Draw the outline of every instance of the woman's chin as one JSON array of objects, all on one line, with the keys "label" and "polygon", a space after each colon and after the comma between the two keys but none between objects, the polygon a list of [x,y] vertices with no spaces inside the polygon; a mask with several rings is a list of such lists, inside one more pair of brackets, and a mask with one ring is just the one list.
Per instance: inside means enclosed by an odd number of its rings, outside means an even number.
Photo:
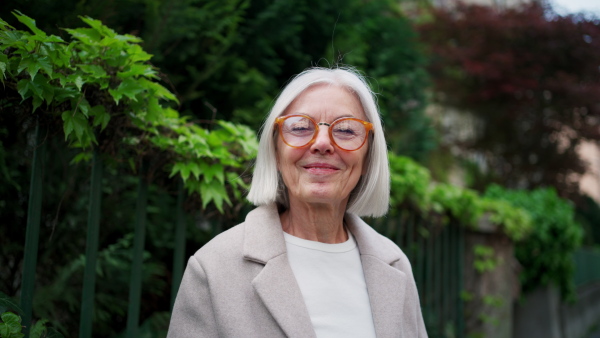
[{"label": "woman's chin", "polygon": [[338,204],[347,199],[347,195],[345,196],[337,191],[329,189],[324,189],[311,189],[302,193],[298,196],[290,196],[290,200],[295,199],[301,202],[311,204]]}]

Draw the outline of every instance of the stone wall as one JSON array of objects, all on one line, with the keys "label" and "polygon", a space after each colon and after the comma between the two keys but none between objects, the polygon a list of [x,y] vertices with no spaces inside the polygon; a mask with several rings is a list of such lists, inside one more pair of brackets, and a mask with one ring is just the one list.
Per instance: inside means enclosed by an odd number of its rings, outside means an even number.
[{"label": "stone wall", "polygon": [[600,281],[577,288],[577,302],[573,304],[568,304],[562,301],[558,290],[552,286],[542,287],[528,294],[520,301],[515,303],[514,314],[514,338],[542,337],[555,338],[584,338],[591,328],[600,323]]},{"label": "stone wall", "polygon": [[[514,256],[514,244],[507,236],[499,232],[497,228],[483,222],[478,230],[468,232],[466,237],[465,268],[465,288],[467,295],[465,305],[465,328],[468,335],[489,338],[512,338],[513,301],[519,296],[520,286],[518,279],[519,265]],[[491,260],[492,265],[483,271],[478,271],[475,267],[476,260]],[[476,246],[484,246],[487,250],[492,249],[493,253],[489,258],[475,253]]]}]

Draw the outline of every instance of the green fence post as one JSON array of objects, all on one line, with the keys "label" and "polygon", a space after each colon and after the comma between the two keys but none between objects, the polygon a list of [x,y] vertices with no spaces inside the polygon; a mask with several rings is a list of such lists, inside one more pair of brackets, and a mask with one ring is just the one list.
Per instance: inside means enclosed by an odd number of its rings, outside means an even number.
[{"label": "green fence post", "polygon": [[425,253],[424,248],[425,238],[422,231],[423,225],[423,219],[415,215],[416,237],[417,235],[416,244],[416,274],[416,283],[421,295],[423,295],[423,289],[425,281],[424,272],[425,270],[424,265],[424,257]]},{"label": "green fence post", "polygon": [[35,132],[35,140],[34,149],[28,206],[26,237],[23,268],[23,273],[21,289],[21,307],[23,311],[22,325],[25,326],[24,333],[28,337],[32,318],[33,295],[35,282],[37,259],[39,238],[42,200],[42,164],[45,145],[41,140],[39,121],[37,121]]},{"label": "green fence post", "polygon": [[82,296],[82,303],[79,336],[81,338],[91,337],[92,332],[94,303],[96,272],[96,267],[98,252],[99,222],[100,222],[102,170],[102,164],[98,149],[94,149],[91,181],[90,186],[90,196],[88,216],[88,226],[86,244],[86,258]]},{"label": "green fence post", "polygon": [[432,303],[433,298],[433,282],[434,278],[433,273],[433,261],[434,257],[433,242],[434,238],[433,237],[433,226],[431,221],[428,221],[429,236],[427,240],[426,272],[426,279],[425,294],[426,296],[425,303],[429,309]]},{"label": "green fence post", "polygon": [[146,171],[146,165],[143,163],[140,170],[140,176],[136,206],[135,225],[135,231],[132,266],[131,273],[127,325],[126,332],[128,337],[137,337],[137,333],[139,322],[139,317],[142,285],[141,284],[144,245],[145,239],[145,230],[147,211],[147,196],[148,184],[145,177]]},{"label": "green fence post", "polygon": [[438,329],[441,335],[443,331],[445,315],[444,314],[444,308],[445,300],[444,287],[446,282],[445,267],[446,262],[445,249],[445,236],[448,225],[446,223],[443,227],[440,233],[439,242],[439,276],[440,282],[438,290]]},{"label": "green fence post", "polygon": [[458,294],[457,290],[458,284],[458,280],[459,276],[455,273],[458,269],[457,264],[458,266],[458,231],[457,224],[453,222],[450,233],[450,245],[451,253],[450,262],[451,260],[450,268],[452,272],[452,277],[449,288],[450,288],[450,296],[451,301],[449,307],[449,315],[452,321],[453,325],[453,331],[456,336],[457,324],[457,319],[456,304],[458,300]]},{"label": "green fence post", "polygon": [[403,244],[403,237],[405,225],[404,219],[405,221],[405,212],[401,212],[400,217],[400,221],[396,224],[397,228],[396,235],[396,243],[401,249],[405,254],[407,254],[406,249]]},{"label": "green fence post", "polygon": [[452,280],[450,268],[450,255],[452,251],[452,248],[450,248],[450,230],[451,224],[448,224],[444,230],[444,288],[444,302],[442,306],[443,319],[442,329],[445,330],[448,320],[450,316],[448,311],[450,303],[451,296],[450,281]]},{"label": "green fence post", "polygon": [[413,212],[410,212],[410,213],[407,218],[408,219],[407,224],[408,222],[406,241],[406,247],[407,249],[405,253],[406,253],[410,262],[413,266],[415,265],[414,256],[414,221],[415,221]]},{"label": "green fence post", "polygon": [[465,318],[464,317],[464,300],[462,296],[462,292],[464,288],[464,247],[465,231],[464,226],[459,225],[458,244],[458,266],[457,273],[459,277],[458,280],[458,291],[457,314],[458,318],[457,329],[457,337],[463,337],[464,335]]},{"label": "green fence post", "polygon": [[180,178],[178,186],[177,213],[174,254],[172,286],[171,295],[171,309],[172,311],[182,277],[184,267],[185,241],[185,237],[186,227],[183,206],[184,195],[183,182]]}]

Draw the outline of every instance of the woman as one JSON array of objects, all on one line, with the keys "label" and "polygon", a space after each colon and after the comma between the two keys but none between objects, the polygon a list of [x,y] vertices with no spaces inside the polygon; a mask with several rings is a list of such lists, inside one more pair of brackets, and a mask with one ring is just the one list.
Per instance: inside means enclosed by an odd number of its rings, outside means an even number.
[{"label": "woman", "polygon": [[257,161],[248,199],[258,207],[250,212],[243,223],[221,234],[205,245],[190,259],[179,290],[172,316],[168,337],[426,337],[416,286],[408,259],[397,246],[364,223],[358,216],[382,216],[387,212],[389,197],[389,172],[385,139],[373,94],[362,77],[353,70],[313,68],[301,73],[290,82],[278,98],[265,123],[261,136]]}]

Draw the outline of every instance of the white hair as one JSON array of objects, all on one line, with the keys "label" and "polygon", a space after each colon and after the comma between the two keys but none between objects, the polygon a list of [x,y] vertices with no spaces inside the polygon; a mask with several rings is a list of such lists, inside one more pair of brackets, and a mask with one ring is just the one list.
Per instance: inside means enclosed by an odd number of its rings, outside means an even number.
[{"label": "white hair", "polygon": [[319,84],[327,84],[340,86],[356,94],[360,101],[368,121],[373,124],[373,134],[368,147],[368,152],[365,160],[368,166],[366,172],[360,179],[351,193],[347,207],[348,212],[361,216],[371,216],[378,217],[386,214],[389,207],[390,177],[386,143],[381,120],[374,95],[363,76],[353,69],[349,68],[341,68],[331,69],[317,67],[306,70],[299,74],[286,86],[277,99],[264,124],[261,133],[258,154],[250,190],[247,197],[250,202],[257,206],[269,204],[276,202],[285,208],[289,208],[287,190],[277,170],[276,153],[275,121],[300,94],[310,87]]}]

